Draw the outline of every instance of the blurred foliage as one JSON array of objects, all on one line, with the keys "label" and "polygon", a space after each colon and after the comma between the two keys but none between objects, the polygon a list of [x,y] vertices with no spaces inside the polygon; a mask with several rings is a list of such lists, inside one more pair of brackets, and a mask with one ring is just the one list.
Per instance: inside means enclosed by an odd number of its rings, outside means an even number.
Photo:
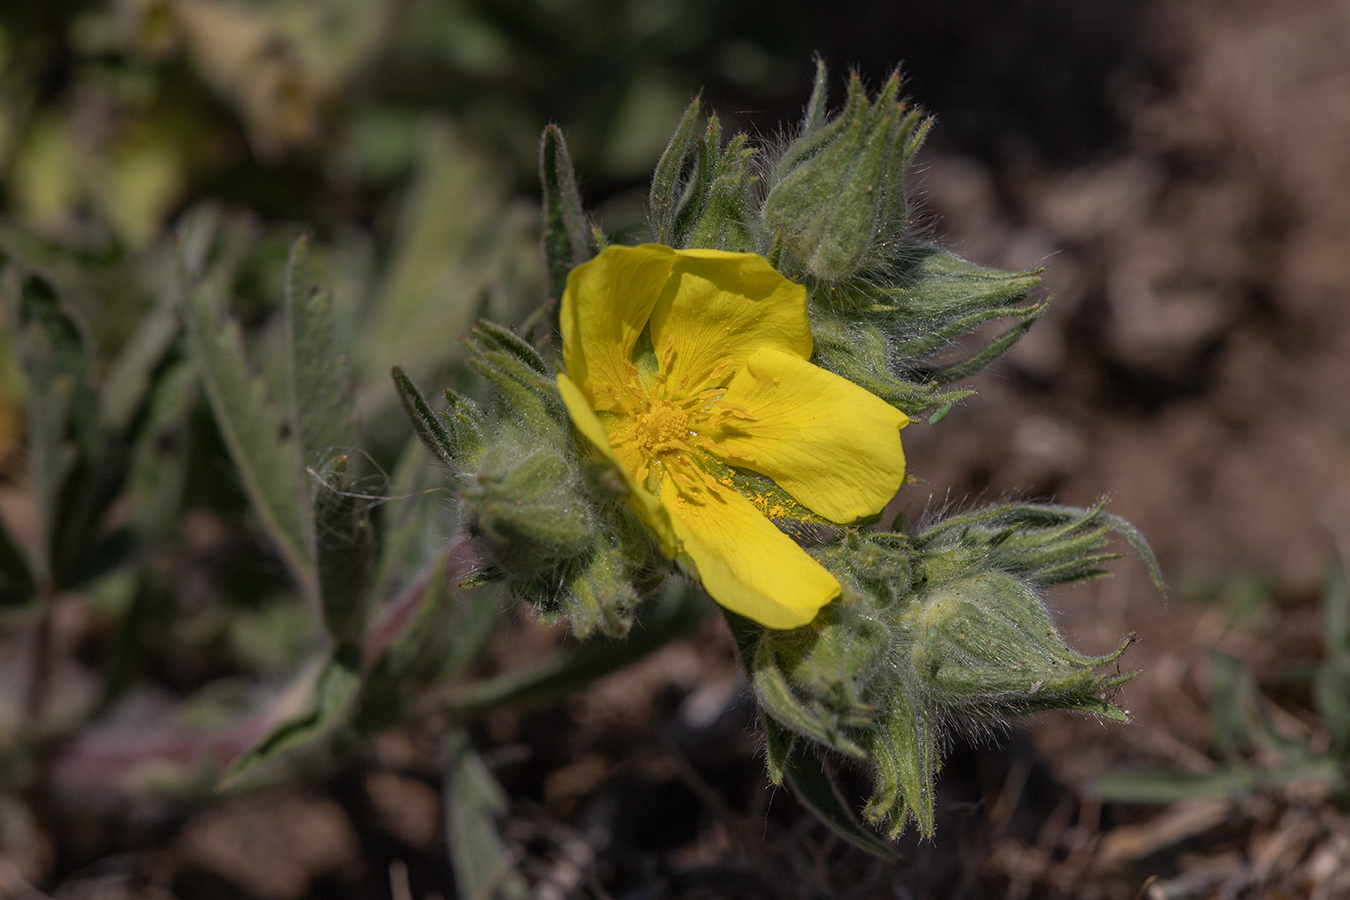
[{"label": "blurred foliage", "polygon": [[401,4],[362,0],[108,0],[102,3],[57,3],[17,0],[0,13],[0,176],[6,208],[37,233],[90,247],[145,249],[175,213],[205,197],[250,207],[266,218],[300,218],[326,235],[358,223],[391,223],[382,197],[417,186],[407,180],[424,152],[428,118],[449,117],[495,160],[509,187],[528,190],[535,167],[533,146],[541,127],[555,118],[565,123],[583,173],[615,188],[641,178],[663,147],[670,127],[699,85],[725,96],[782,98],[804,74],[804,27],[759,17],[751,3],[590,0],[413,0]]}]

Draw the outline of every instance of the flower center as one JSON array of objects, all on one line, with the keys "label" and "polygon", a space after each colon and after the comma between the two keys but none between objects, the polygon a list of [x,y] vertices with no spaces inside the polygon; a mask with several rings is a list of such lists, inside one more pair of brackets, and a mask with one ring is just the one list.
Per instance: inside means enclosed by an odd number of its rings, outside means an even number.
[{"label": "flower center", "polygon": [[666,453],[690,449],[687,440],[691,434],[691,416],[689,411],[667,399],[650,399],[646,409],[635,416],[633,427],[635,442],[645,456],[654,457]]}]

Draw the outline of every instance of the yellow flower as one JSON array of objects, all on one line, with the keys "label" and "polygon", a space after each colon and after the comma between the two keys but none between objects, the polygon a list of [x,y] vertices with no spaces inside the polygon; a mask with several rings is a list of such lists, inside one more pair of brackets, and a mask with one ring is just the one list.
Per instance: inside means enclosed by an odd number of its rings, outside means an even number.
[{"label": "yellow flower", "polygon": [[758,255],[710,250],[678,250],[651,244],[634,247],[611,247],[571,272],[561,304],[564,373],[557,384],[574,424],[617,467],[630,488],[630,501],[672,559],[684,553],[710,595],[725,607],[774,629],[804,626],[841,591],[837,580],[776,526],[754,500],[736,489],[734,476],[746,469],[769,478],[793,499],[825,519],[841,524],[879,512],[904,480],[904,458],[898,431],[908,417],[865,390],[808,362],[812,349],[804,288],[787,280]]}]

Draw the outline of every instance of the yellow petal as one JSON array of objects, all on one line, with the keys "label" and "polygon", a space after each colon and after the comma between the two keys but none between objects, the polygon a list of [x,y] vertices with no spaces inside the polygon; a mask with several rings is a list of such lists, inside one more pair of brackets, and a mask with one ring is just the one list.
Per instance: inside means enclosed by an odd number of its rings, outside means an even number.
[{"label": "yellow petal", "polygon": [[564,403],[575,426],[596,448],[614,464],[629,490],[630,503],[655,534],[664,553],[673,558],[677,551],[676,536],[669,513],[657,497],[637,482],[632,472],[620,459],[609,441],[605,428],[579,389],[567,375],[558,373],[557,384]]},{"label": "yellow petal", "polygon": [[680,251],[671,273],[672,283],[651,313],[651,339],[659,359],[669,348],[674,350],[673,364],[667,373],[676,381],[688,375],[690,391],[703,387],[709,375],[726,362],[732,363],[725,373],[735,372],[755,348],[770,347],[806,360],[812,352],[812,339],[807,316],[805,288],[784,278],[764,258],[754,254],[707,250]]},{"label": "yellow petal", "polygon": [[821,608],[841,593],[839,581],[762,515],[748,499],[731,489],[706,489],[679,495],[668,477],[662,487],[662,497],[667,499],[675,531],[683,547],[696,566],[698,578],[711,596],[720,604],[769,628],[786,629],[807,625]]},{"label": "yellow petal", "polygon": [[634,247],[610,246],[595,258],[571,270],[561,303],[560,322],[563,340],[563,362],[592,409],[605,410],[614,407],[612,390],[622,391],[630,382],[630,359],[634,345],[646,325],[650,314],[667,285],[677,256],[674,250],[665,246],[650,244]]},{"label": "yellow petal", "polygon": [[835,522],[846,522],[879,512],[899,488],[904,478],[905,460],[898,429],[908,422],[907,416],[851,382],[793,356],[769,348],[752,353],[745,368],[734,377],[722,399],[742,407],[755,418],[725,420],[710,437],[715,441],[714,453],[728,463],[764,474],[810,509]]}]

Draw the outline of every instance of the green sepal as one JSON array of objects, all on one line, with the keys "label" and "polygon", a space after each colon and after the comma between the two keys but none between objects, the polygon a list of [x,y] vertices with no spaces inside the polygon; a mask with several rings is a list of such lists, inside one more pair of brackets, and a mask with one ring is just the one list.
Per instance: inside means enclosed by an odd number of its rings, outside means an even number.
[{"label": "green sepal", "polygon": [[394,366],[390,372],[405,410],[415,431],[424,444],[445,464],[455,470],[463,468],[457,444],[441,419],[431,408],[417,387],[400,367]]},{"label": "green sepal", "polygon": [[897,838],[911,818],[925,837],[932,838],[935,824],[933,783],[940,768],[937,728],[932,712],[919,706],[903,686],[890,694],[885,718],[870,735],[869,750],[874,782],[873,792],[864,810],[864,818],[874,824],[883,825],[890,839]]},{"label": "green sepal", "polygon": [[584,212],[572,164],[563,135],[557,126],[549,124],[544,130],[540,148],[540,169],[543,198],[543,223],[542,246],[548,274],[550,295],[554,299],[561,298],[570,270],[591,258],[596,251],[592,229]]},{"label": "green sepal", "polygon": [[782,785],[787,765],[798,738],[794,732],[778,724],[776,720],[761,711],[760,721],[765,735],[765,755],[767,772],[771,782],[776,785]]},{"label": "green sepal", "polygon": [[467,530],[487,543],[497,564],[514,579],[529,579],[558,564],[587,553],[596,533],[584,498],[576,489],[577,481],[570,460],[560,452],[543,446],[525,454],[503,444],[487,451],[472,482],[462,489],[463,516]]},{"label": "green sepal", "polygon": [[[680,127],[669,151],[693,156],[694,162],[685,182],[671,190],[669,177],[672,167],[660,168],[653,182],[653,198],[660,194],[661,211],[674,198],[670,212],[659,211],[653,206],[654,226],[660,241],[678,249],[707,248],[741,252],[755,252],[761,243],[756,222],[754,188],[756,178],[751,171],[750,163],[755,154],[744,134],[734,135],[725,148],[721,147],[722,127],[717,116],[711,116],[703,136],[689,148],[689,134],[683,130],[692,128],[691,107]],[[673,164],[674,156],[662,161]]]},{"label": "green sepal", "polygon": [[720,460],[710,457],[707,461],[707,471],[711,477],[732,487],[752,502],[763,514],[777,525],[791,532],[796,531],[805,536],[813,529],[821,527],[834,528],[835,523],[819,515],[803,505],[769,478],[757,472],[728,465]]},{"label": "green sepal", "polygon": [[577,636],[584,638],[598,631],[608,637],[616,639],[626,637],[633,624],[635,613],[642,598],[633,586],[621,551],[616,547],[606,547],[602,545],[581,565],[576,566],[566,579],[567,589],[562,596],[562,605],[570,620]]},{"label": "green sepal", "polygon": [[830,312],[819,312],[812,315],[812,331],[815,342],[813,360],[818,365],[854,383],[910,416],[916,416],[933,407],[949,407],[974,392],[967,390],[944,390],[941,385],[906,379],[892,373],[892,354],[884,330],[878,325]]},{"label": "green sepal", "polygon": [[687,108],[675,132],[661,156],[654,173],[649,195],[649,207],[656,243],[674,245],[675,219],[684,186],[681,180],[691,149],[691,140],[694,127],[699,117],[700,100],[697,96]]},{"label": "green sepal", "polygon": [[[816,363],[867,389],[911,416],[934,408],[947,408],[971,392],[945,389],[948,385],[978,371],[1008,351],[1045,311],[1048,302],[1025,303],[1028,294],[1039,282],[1039,270],[1006,271],[977,266],[938,248],[909,239],[895,247],[886,272],[872,278],[835,284],[813,283],[810,288]],[[958,361],[935,365],[932,358],[986,323],[1011,319],[1012,325]]]},{"label": "green sepal", "polygon": [[911,538],[915,547],[927,555],[926,565],[930,578],[940,578],[943,571],[961,572],[977,559],[997,569],[1020,576],[1036,584],[1052,584],[1095,578],[1106,573],[1096,566],[1119,555],[1101,552],[1111,532],[1124,537],[1146,565],[1156,588],[1165,589],[1156,557],[1142,535],[1126,520],[1106,512],[1103,504],[1087,509],[1044,503],[1007,503],[950,516],[926,527],[916,529]]},{"label": "green sepal", "polygon": [[551,439],[555,444],[569,418],[553,378],[540,373],[512,353],[487,349],[477,342],[469,342],[471,354],[468,365],[488,382],[496,394],[503,409],[512,415],[504,421],[523,426],[537,437]]},{"label": "green sepal", "polygon": [[449,436],[461,468],[469,470],[476,469],[487,447],[487,415],[479,405],[469,398],[448,389],[443,393],[447,409],[441,414],[441,421]]},{"label": "green sepal", "polygon": [[813,83],[813,89],[805,109],[800,133],[803,138],[810,137],[824,124],[827,111],[828,91],[828,72],[823,58],[818,56],[815,61],[816,65],[816,71]]},{"label": "green sepal", "polygon": [[[867,709],[848,709],[844,716],[836,715],[818,698],[802,699],[780,665],[774,642],[761,639],[750,662],[752,681],[757,699],[766,712],[786,728],[846,755],[859,759],[865,758],[865,751],[841,730],[846,715],[849,719],[848,724],[866,724]],[[840,688],[846,691],[846,686],[841,683]]]},{"label": "green sepal", "polygon": [[[706,179],[693,186],[697,215],[680,239],[679,248],[710,248],[738,252],[754,252],[757,244],[755,235],[750,226],[751,190],[756,178],[750,173],[750,162],[756,152],[747,146],[748,137],[738,133],[728,143],[727,147],[719,151],[714,145],[710,149],[711,164]],[[716,141],[716,137],[711,132],[703,141]]]},{"label": "green sepal", "polygon": [[507,354],[520,361],[540,376],[551,378],[553,374],[546,362],[536,349],[513,330],[489,320],[478,320],[471,332],[486,348]]}]

